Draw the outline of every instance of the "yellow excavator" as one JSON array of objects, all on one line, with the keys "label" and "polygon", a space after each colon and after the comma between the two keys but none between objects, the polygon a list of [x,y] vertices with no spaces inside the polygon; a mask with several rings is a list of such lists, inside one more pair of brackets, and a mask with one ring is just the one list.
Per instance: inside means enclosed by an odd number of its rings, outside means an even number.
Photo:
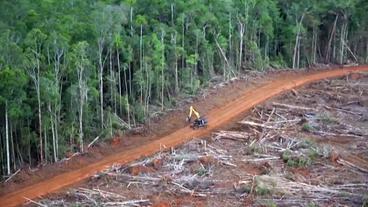
[{"label": "yellow excavator", "polygon": [[193,108],[195,107],[191,106],[190,105],[189,114],[187,118],[187,122],[191,122],[191,118],[193,114],[194,114],[196,118],[192,124],[191,123],[191,128],[196,129],[200,128],[201,127],[207,127],[207,120],[205,118],[201,117],[198,111]]}]

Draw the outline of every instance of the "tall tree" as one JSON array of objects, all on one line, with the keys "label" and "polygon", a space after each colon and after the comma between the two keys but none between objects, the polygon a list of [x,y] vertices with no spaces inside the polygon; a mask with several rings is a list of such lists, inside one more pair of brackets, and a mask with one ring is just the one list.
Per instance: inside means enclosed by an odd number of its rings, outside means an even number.
[{"label": "tall tree", "polygon": [[44,58],[42,51],[47,37],[41,30],[37,29],[32,29],[27,35],[25,42],[27,46],[26,57],[27,55],[27,66],[26,66],[28,74],[34,85],[35,90],[36,90],[38,106],[38,110],[39,144],[39,150],[40,160],[42,164],[44,160],[43,146],[42,133],[42,115],[41,104],[42,106],[41,99],[41,65]]}]

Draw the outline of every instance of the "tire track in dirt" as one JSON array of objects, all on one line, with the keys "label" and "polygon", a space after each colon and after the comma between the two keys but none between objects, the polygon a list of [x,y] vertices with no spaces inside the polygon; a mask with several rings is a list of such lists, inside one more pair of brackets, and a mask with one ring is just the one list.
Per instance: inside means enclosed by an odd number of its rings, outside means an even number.
[{"label": "tire track in dirt", "polygon": [[281,93],[303,85],[312,82],[327,78],[331,78],[338,77],[361,71],[368,71],[368,66],[357,66],[309,73],[297,76],[293,75],[289,77],[278,78],[251,91],[247,91],[237,99],[223,106],[209,112],[207,116],[209,123],[207,129],[196,130],[186,127],[178,130],[168,135],[144,145],[130,150],[125,151],[109,156],[102,160],[77,170],[58,175],[48,180],[43,181],[4,195],[0,199],[0,206],[14,206],[21,205],[29,199],[36,199],[41,196],[57,191],[69,186],[77,184],[89,177],[108,168],[114,164],[125,164],[146,156],[151,155],[159,151],[163,148],[169,149],[176,146],[184,143],[196,137],[202,137],[208,135],[213,131],[226,124],[237,119],[242,118],[247,111],[258,104],[272,97]]}]

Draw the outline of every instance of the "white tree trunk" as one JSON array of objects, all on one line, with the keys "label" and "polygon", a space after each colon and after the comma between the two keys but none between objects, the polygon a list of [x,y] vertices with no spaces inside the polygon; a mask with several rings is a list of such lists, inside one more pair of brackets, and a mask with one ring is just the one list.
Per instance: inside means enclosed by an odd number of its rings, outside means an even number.
[{"label": "white tree trunk", "polygon": [[84,148],[83,133],[83,108],[84,102],[83,97],[80,97],[80,105],[79,122],[79,137],[80,149],[82,153],[84,152]]},{"label": "white tree trunk", "polygon": [[232,54],[231,56],[232,52],[232,25],[231,20],[232,22],[232,16],[230,11],[229,13],[229,17],[228,22],[229,20],[228,37],[229,35],[228,42],[229,46],[228,47],[229,51],[228,49],[228,58],[232,66],[233,63],[232,58]]},{"label": "white tree trunk", "polygon": [[243,46],[244,30],[244,25],[239,19],[239,36],[240,40],[239,47],[239,51],[238,66],[238,70],[240,71],[242,67],[243,55]]},{"label": "white tree trunk", "polygon": [[44,159],[43,153],[43,149],[42,132],[42,117],[41,106],[40,89],[40,82],[39,75],[38,73],[37,84],[36,90],[37,92],[38,108],[39,127],[39,131],[40,145],[40,155],[41,163],[42,163]]},{"label": "white tree trunk", "polygon": [[368,63],[368,41],[367,39],[366,46],[366,56],[365,63]]},{"label": "white tree trunk", "polygon": [[[140,28],[140,71],[143,71],[143,26],[141,23]],[[140,102],[142,106],[143,104],[143,87],[141,83],[140,85]]]},{"label": "white tree trunk", "polygon": [[45,161],[47,164],[48,160],[48,155],[47,150],[48,152],[47,139],[47,127],[45,124],[44,133],[44,151]]},{"label": "white tree trunk", "polygon": [[133,36],[133,31],[134,33],[133,26],[133,8],[134,7],[130,6],[130,28],[131,36]]},{"label": "white tree trunk", "polygon": [[101,128],[104,128],[104,122],[103,99],[103,78],[104,66],[104,62],[102,57],[103,49],[103,44],[104,40],[102,39],[101,38],[98,42],[99,58],[99,80],[100,98],[100,114],[101,124]]},{"label": "white tree trunk", "polygon": [[341,28],[340,35],[340,49],[339,56],[340,54],[339,62],[341,65],[343,64],[345,60],[346,48],[344,43],[347,38],[347,31],[348,23],[346,22],[347,20],[348,19],[344,18],[344,22]]},{"label": "white tree trunk", "polygon": [[[185,50],[185,16],[183,16],[183,20],[182,31],[182,50],[186,51]],[[182,59],[182,68],[186,67],[185,66],[185,58],[183,54]]]},{"label": "white tree trunk", "polygon": [[337,15],[336,15],[332,30],[331,31],[327,47],[326,55],[325,60],[326,64],[327,63],[330,61],[331,51],[331,46],[333,38],[335,35],[337,21],[339,16]]},{"label": "white tree trunk", "polygon": [[117,57],[118,74],[118,79],[119,95],[119,114],[122,115],[122,100],[121,96],[122,98],[121,82],[121,71],[120,60],[120,56],[119,49],[116,49]]},{"label": "white tree trunk", "polygon": [[226,55],[220,45],[218,41],[217,40],[217,39],[219,37],[215,38],[215,42],[221,54],[222,55],[225,62],[228,68],[230,68],[230,66],[227,58]]},{"label": "white tree trunk", "polygon": [[114,100],[114,87],[116,87],[115,85],[112,63],[112,52],[110,48],[109,51],[110,49],[109,56],[109,65],[110,81],[110,99],[111,103],[109,103],[113,105],[115,114],[116,114],[116,104]]},{"label": "white tree trunk", "polygon": [[10,175],[11,174],[10,161],[10,157],[9,140],[9,134],[8,117],[8,111],[7,100],[5,103],[5,120],[6,124],[5,122],[6,128],[5,126],[6,130],[6,145],[7,161],[7,175]]},{"label": "white tree trunk", "polygon": [[161,110],[165,109],[164,108],[164,86],[165,78],[164,74],[165,64],[165,58],[164,53],[165,55],[164,37],[164,31],[162,31],[161,34],[161,42],[163,49],[162,49],[161,66]]},{"label": "white tree trunk", "polygon": [[177,47],[176,43],[177,33],[175,32],[176,33],[172,35],[172,43],[174,46],[174,61],[175,77],[175,92],[178,93],[179,89],[178,71],[177,56]]},{"label": "white tree trunk", "polygon": [[84,144],[83,123],[83,112],[84,104],[87,99],[88,88],[87,85],[85,78],[84,70],[84,66],[79,66],[78,71],[78,77],[79,95],[79,138],[79,142],[80,150],[83,154],[84,150]]},{"label": "white tree trunk", "polygon": [[59,119],[60,118],[59,111],[58,114],[58,119],[56,116],[55,118],[55,122],[54,120],[55,126],[55,136],[56,142],[55,140],[56,144],[56,161],[58,161],[59,149],[59,144],[58,146],[59,142],[58,129],[58,123],[60,123]]},{"label": "white tree trunk", "polygon": [[292,65],[293,69],[294,69],[298,67],[297,65],[298,59],[297,61],[298,55],[298,50],[300,42],[300,35],[302,22],[304,18],[305,13],[303,13],[301,17],[299,22],[297,22],[297,25],[298,29],[295,41],[294,49],[293,60],[293,67]]},{"label": "white tree trunk", "polygon": [[317,46],[317,40],[318,36],[317,35],[316,28],[313,28],[313,33],[312,48],[312,63],[315,64],[316,64],[316,60]]},{"label": "white tree trunk", "polygon": [[54,120],[55,122],[54,115],[56,115],[52,113],[51,105],[50,102],[48,106],[49,110],[49,111],[51,115],[50,120],[52,135],[53,150],[53,154],[54,162],[57,162],[57,158],[56,145],[56,140],[55,125],[56,127]]}]

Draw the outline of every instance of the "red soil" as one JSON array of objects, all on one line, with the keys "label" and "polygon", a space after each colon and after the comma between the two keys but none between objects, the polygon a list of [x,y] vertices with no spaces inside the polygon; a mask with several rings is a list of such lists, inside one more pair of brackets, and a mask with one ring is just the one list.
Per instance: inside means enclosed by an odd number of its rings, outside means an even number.
[{"label": "red soil", "polygon": [[[207,113],[207,117],[209,121],[209,125],[206,129],[194,130],[188,127],[181,128],[172,133],[149,142],[140,142],[144,144],[136,145],[129,149],[112,154],[97,162],[91,163],[80,168],[58,175],[47,180],[42,181],[4,195],[0,199],[0,206],[15,206],[20,205],[26,201],[26,198],[33,199],[78,183],[95,174],[108,168],[114,164],[126,164],[142,157],[151,155],[161,150],[163,145],[168,149],[177,146],[196,137],[203,137],[220,128],[244,116],[247,111],[258,104],[274,96],[305,84],[327,78],[337,77],[360,71],[368,71],[368,66],[358,66],[356,67],[342,68],[308,73],[297,75],[293,74],[276,79],[255,89],[248,90],[236,99],[227,103],[222,106],[216,107]],[[167,122],[169,126],[171,122]]]}]

